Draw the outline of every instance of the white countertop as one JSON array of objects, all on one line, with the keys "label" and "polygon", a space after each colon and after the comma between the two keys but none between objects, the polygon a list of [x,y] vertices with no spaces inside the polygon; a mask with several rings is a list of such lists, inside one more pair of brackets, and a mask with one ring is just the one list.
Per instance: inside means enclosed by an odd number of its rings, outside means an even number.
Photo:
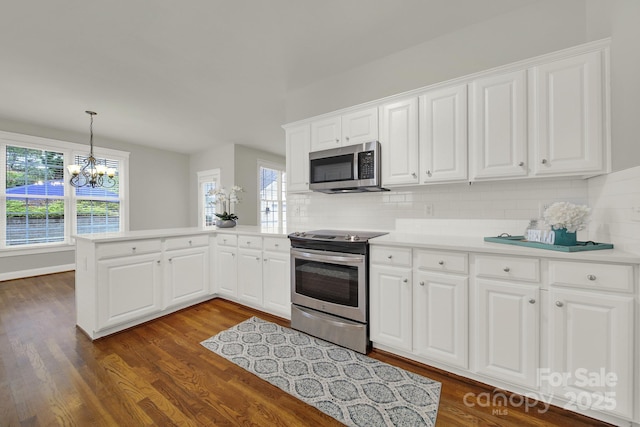
[{"label": "white countertop", "polygon": [[287,237],[287,231],[282,229],[256,226],[246,226],[240,225],[232,228],[209,228],[205,229],[197,227],[191,227],[132,231],[112,233],[102,233],[75,235],[73,237],[79,240],[85,240],[97,243],[122,241],[142,239],[161,238],[203,234],[215,234],[219,233],[232,234],[240,234],[279,237]]},{"label": "white countertop", "polygon": [[435,235],[415,233],[391,232],[389,234],[371,239],[369,243],[374,246],[380,245],[458,251],[489,253],[505,255],[533,256],[541,258],[547,258],[583,261],[615,262],[622,263],[640,263],[640,255],[615,249],[598,250],[575,252],[564,252],[496,243],[485,242],[482,237],[473,236],[469,237],[459,236]]}]

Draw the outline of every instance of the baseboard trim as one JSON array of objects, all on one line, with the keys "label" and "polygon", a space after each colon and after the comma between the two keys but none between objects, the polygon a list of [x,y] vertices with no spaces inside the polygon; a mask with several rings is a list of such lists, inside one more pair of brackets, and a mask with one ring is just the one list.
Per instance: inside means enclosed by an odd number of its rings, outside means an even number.
[{"label": "baseboard trim", "polygon": [[9,272],[0,274],[0,282],[4,281],[24,278],[43,275],[63,272],[68,271],[75,270],[75,264],[68,264],[64,265],[60,265],[26,270],[16,271]]}]

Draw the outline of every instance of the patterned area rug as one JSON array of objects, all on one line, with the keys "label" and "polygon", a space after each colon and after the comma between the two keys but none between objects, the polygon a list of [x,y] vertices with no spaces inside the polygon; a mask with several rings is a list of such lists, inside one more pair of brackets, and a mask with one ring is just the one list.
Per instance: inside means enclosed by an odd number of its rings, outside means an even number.
[{"label": "patterned area rug", "polygon": [[205,347],[345,424],[355,426],[435,426],[441,387],[440,383],[389,365],[353,351],[255,317],[245,321],[202,342]]}]

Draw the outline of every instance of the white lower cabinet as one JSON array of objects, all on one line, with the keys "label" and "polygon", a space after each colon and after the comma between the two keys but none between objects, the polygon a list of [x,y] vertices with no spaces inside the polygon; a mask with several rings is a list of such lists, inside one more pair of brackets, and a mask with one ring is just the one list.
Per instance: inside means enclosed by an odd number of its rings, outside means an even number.
[{"label": "white lower cabinet", "polygon": [[372,341],[406,351],[412,351],[412,307],[411,268],[406,268],[378,265],[372,265],[370,269],[370,333]]},{"label": "white lower cabinet", "polygon": [[466,369],[468,365],[468,305],[467,301],[468,289],[468,277],[443,274],[427,273],[418,271],[414,273],[413,302],[413,349],[416,355]]},{"label": "white lower cabinet", "polygon": [[549,369],[544,371],[550,374],[542,384],[549,387],[551,393],[568,401],[569,405],[585,407],[614,413],[631,418],[633,411],[633,341],[633,307],[634,297],[575,290],[552,289],[550,293],[549,324],[550,348]]},{"label": "white lower cabinet", "polygon": [[262,250],[240,249],[238,252],[237,276],[238,292],[238,298],[242,301],[254,306],[261,306],[263,302],[262,257]]},{"label": "white lower cabinet", "polygon": [[[160,312],[162,308],[162,296],[161,287],[162,281],[161,252],[100,260],[97,263],[97,286],[96,299],[98,315],[95,331],[99,331],[135,320],[140,317]],[[93,330],[86,330],[91,334]]]},{"label": "white lower cabinet", "polygon": [[[270,251],[265,251],[263,255],[263,302],[265,309],[276,314],[289,318],[291,314],[290,259],[289,250],[283,253]],[[288,249],[287,241],[282,242]]]},{"label": "white lower cabinet", "polygon": [[164,307],[174,307],[205,296],[209,293],[209,250],[208,246],[182,249],[167,251],[164,256],[165,262],[165,270],[164,274],[165,280],[165,290]]},{"label": "white lower cabinet", "polygon": [[475,285],[475,303],[476,372],[503,380],[510,383],[526,386],[530,388],[537,388],[537,376],[539,364],[539,321],[540,317],[539,286],[477,279]]}]

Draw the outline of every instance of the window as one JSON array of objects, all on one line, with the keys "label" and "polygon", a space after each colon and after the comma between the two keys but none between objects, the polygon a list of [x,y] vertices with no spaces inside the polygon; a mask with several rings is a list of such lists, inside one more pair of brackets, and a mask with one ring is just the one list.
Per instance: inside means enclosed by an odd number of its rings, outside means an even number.
[{"label": "window", "polygon": [[128,161],[128,153],[112,150],[94,150],[99,154],[104,154],[99,163],[105,163],[117,170],[116,178],[117,184],[111,189],[74,188],[68,182],[69,177],[65,165],[84,161],[84,157],[74,151],[86,153],[87,148],[81,145],[22,135],[0,132],[0,157],[5,167],[0,174],[2,197],[0,201],[0,248],[14,249],[54,244],[69,244],[73,234],[80,234],[126,230],[124,194],[124,186]]},{"label": "window", "polygon": [[220,180],[220,169],[216,169],[212,170],[198,172],[198,205],[199,213],[198,222],[199,226],[204,228],[216,226],[215,225],[216,216],[215,218],[216,208],[215,197],[211,195],[211,192],[218,188]]},{"label": "window", "polygon": [[286,227],[286,174],[283,166],[269,163],[264,161],[259,161],[258,168],[258,181],[259,197],[258,204],[260,208],[259,217],[259,222],[262,227],[275,228],[282,228]]}]

